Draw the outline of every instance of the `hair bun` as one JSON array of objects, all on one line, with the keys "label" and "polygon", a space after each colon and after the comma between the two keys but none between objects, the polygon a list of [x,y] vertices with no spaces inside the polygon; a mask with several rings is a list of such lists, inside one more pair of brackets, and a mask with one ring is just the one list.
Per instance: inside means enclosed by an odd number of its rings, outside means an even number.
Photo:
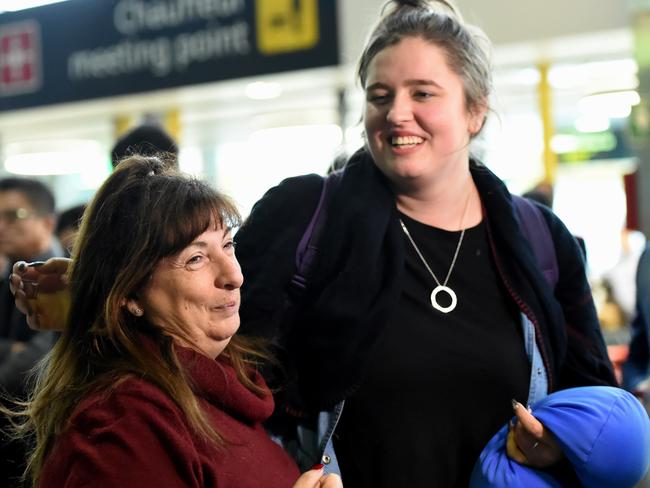
[{"label": "hair bun", "polygon": [[446,0],[392,0],[396,5],[398,9],[402,7],[407,7],[421,9],[426,10],[430,10],[436,8],[436,4],[440,7],[442,7],[456,15],[458,15],[456,8],[452,4],[452,3]]},{"label": "hair bun", "polygon": [[424,0],[395,0],[397,4],[405,6],[418,7],[427,7],[427,2]]}]

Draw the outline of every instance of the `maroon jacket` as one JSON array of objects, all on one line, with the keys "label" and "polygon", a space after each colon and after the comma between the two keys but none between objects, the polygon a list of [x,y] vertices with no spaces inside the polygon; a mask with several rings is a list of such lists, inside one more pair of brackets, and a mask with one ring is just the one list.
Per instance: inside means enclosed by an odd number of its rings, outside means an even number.
[{"label": "maroon jacket", "polygon": [[[149,486],[160,488],[191,487],[284,488],[293,486],[300,473],[293,460],[269,438],[261,423],[271,415],[274,405],[271,394],[261,399],[245,388],[238,380],[232,368],[223,361],[215,361],[187,349],[179,349],[179,355],[189,370],[200,406],[207,412],[214,427],[227,441],[226,447],[218,448],[203,441],[193,432],[179,407],[155,385],[135,377],[127,379],[109,396],[93,395],[82,402],[72,415],[68,427],[57,439],[45,463],[41,476],[41,487],[118,487],[123,488]],[[264,385],[264,380],[258,375],[255,382]]]}]

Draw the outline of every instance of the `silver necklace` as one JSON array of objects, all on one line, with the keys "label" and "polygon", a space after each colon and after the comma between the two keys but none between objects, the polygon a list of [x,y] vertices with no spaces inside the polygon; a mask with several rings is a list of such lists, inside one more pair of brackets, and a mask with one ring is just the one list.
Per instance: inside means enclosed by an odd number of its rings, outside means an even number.
[{"label": "silver necklace", "polygon": [[[462,243],[466,229],[462,228],[458,243],[449,269],[443,283],[441,284],[426,261],[410,234],[403,221],[399,219],[402,228],[422,262],[433,278],[437,286],[433,290],[430,297],[431,303],[434,308],[444,313],[448,313],[454,310],[457,304],[457,298],[455,293],[451,288],[447,286],[449,279],[456,262]],[[446,307],[439,304],[437,300],[437,295],[442,292],[446,293],[450,297],[451,303]],[[468,206],[470,193],[467,198],[460,225],[461,228]]]}]

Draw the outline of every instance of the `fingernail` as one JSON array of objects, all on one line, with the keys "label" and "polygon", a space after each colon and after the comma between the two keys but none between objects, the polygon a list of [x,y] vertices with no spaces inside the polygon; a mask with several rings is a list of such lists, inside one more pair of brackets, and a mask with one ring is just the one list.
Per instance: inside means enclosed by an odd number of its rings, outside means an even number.
[{"label": "fingernail", "polygon": [[520,404],[519,403],[517,400],[513,399],[510,401],[512,402],[512,406],[513,410],[516,410]]},{"label": "fingernail", "polygon": [[35,261],[28,264],[29,267],[36,267],[41,266],[45,264],[45,261]]},{"label": "fingernail", "polygon": [[320,470],[324,468],[324,465],[322,464],[318,464],[314,465],[311,469],[312,470]]},{"label": "fingernail", "polygon": [[532,409],[529,404],[528,406],[527,404],[527,409],[529,413],[532,413]]}]

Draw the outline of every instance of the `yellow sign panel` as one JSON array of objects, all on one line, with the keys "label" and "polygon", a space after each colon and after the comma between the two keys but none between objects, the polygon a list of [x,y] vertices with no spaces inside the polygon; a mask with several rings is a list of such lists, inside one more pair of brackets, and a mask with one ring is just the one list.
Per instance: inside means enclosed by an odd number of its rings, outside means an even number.
[{"label": "yellow sign panel", "polygon": [[276,54],[312,48],[319,40],[318,19],[318,0],[256,0],[256,24],[258,49],[264,54]]}]

